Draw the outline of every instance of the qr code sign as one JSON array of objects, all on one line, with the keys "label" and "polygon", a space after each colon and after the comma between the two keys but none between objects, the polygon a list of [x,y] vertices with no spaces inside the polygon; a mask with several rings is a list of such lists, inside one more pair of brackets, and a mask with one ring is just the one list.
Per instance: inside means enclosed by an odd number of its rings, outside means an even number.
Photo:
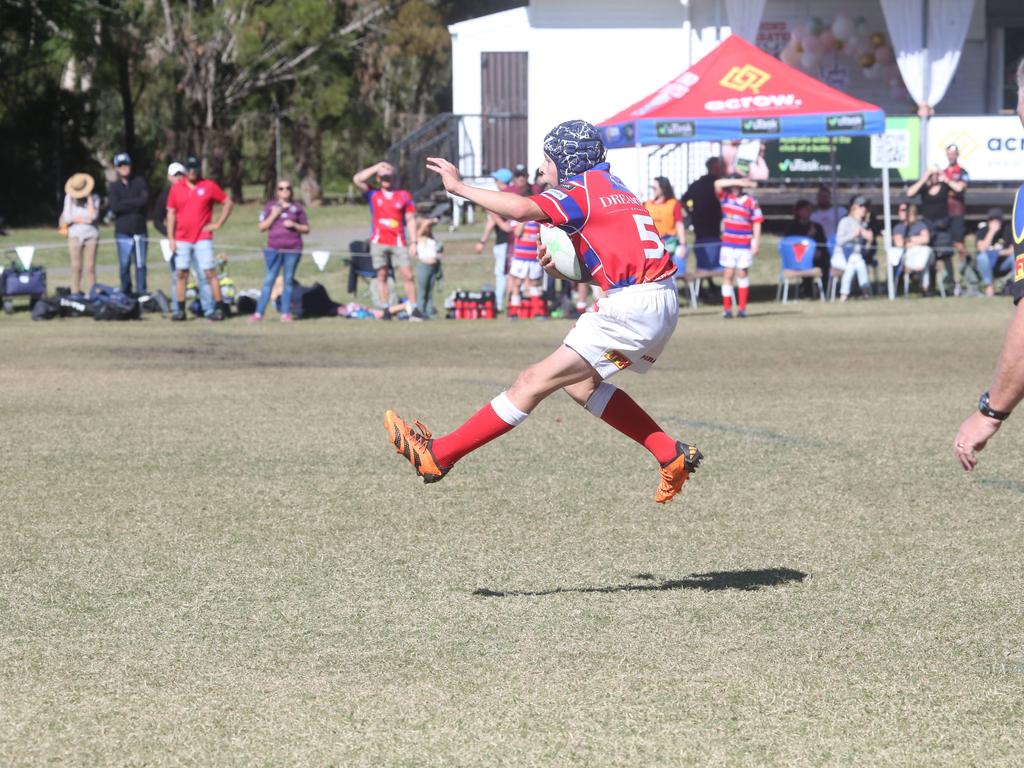
[{"label": "qr code sign", "polygon": [[910,131],[903,129],[886,131],[883,135],[871,135],[871,164],[872,168],[901,167],[908,165],[910,161]]}]

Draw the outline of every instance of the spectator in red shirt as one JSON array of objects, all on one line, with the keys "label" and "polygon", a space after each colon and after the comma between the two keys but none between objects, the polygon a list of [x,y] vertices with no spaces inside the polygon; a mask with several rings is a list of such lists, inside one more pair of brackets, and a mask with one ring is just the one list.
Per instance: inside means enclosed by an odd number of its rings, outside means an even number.
[{"label": "spectator in red shirt", "polygon": [[[411,308],[410,315],[413,319],[422,319],[422,313],[415,307],[416,293],[411,266],[411,258],[416,252],[416,210],[409,191],[394,188],[394,168],[388,163],[383,161],[360,171],[353,176],[353,182],[365,197],[370,208],[371,218],[370,254],[373,268],[377,274],[379,301],[381,306],[387,307],[395,303],[391,299],[388,286],[388,269],[393,269],[403,280],[406,300]],[[368,182],[373,176],[377,177],[379,188],[371,188]]]},{"label": "spectator in red shirt", "polygon": [[[167,202],[167,221],[170,248],[174,254],[174,266],[177,271],[176,294],[179,308],[172,316],[172,320],[185,320],[185,297],[189,268],[194,262],[199,283],[200,299],[204,314],[209,320],[220,321],[226,317],[217,276],[213,245],[213,232],[221,228],[231,214],[234,202],[217,183],[201,177],[201,160],[191,155],[185,162],[186,176],[171,188]],[[222,204],[217,222],[212,222],[213,206]]]}]

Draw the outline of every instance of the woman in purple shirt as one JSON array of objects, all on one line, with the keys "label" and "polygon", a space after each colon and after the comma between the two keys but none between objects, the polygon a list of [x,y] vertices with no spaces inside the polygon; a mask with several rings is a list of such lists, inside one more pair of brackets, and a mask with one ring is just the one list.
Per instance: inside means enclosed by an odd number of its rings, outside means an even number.
[{"label": "woman in purple shirt", "polygon": [[267,247],[264,251],[265,265],[264,281],[255,314],[250,317],[250,322],[259,322],[262,318],[270,299],[273,286],[283,266],[284,273],[281,300],[281,322],[291,322],[293,318],[290,312],[292,288],[295,272],[300,258],[303,245],[302,235],[310,231],[306,215],[301,205],[292,201],[292,186],[288,180],[279,180],[276,187],[276,199],[267,203],[260,216],[258,226],[261,231],[268,232]]}]

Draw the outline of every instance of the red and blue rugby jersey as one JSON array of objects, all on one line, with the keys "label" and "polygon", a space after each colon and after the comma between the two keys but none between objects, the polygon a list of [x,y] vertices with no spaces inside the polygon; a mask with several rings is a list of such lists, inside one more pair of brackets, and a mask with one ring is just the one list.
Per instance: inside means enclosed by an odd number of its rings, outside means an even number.
[{"label": "red and blue rugby jersey", "polygon": [[753,225],[765,221],[757,200],[749,194],[743,193],[736,195],[729,192],[725,192],[720,195],[722,214],[722,245],[733,248],[750,249],[753,232]]},{"label": "red and blue rugby jersey", "polygon": [[540,236],[540,223],[532,221],[523,223],[523,233],[515,238],[513,254],[513,258],[524,260],[536,261],[538,257],[537,253]]},{"label": "red and blue rugby jersey", "polygon": [[554,224],[569,234],[577,253],[599,287],[606,290],[659,281],[672,276],[677,271],[670,254],[666,252],[653,220],[643,203],[618,178],[610,173],[608,163],[600,163],[590,170],[570,178],[563,183],[531,198]]},{"label": "red and blue rugby jersey", "polygon": [[370,208],[371,218],[371,242],[386,246],[405,246],[407,242],[404,226],[406,213],[415,210],[410,193],[405,190],[397,190],[387,191],[379,189],[370,189],[365,195]]}]

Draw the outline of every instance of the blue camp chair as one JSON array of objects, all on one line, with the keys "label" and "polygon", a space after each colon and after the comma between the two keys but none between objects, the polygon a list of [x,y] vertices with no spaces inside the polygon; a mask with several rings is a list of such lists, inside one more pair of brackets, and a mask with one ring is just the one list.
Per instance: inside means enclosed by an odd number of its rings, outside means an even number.
[{"label": "blue camp chair", "polygon": [[824,300],[824,293],[821,270],[813,265],[817,244],[813,238],[798,236],[789,236],[783,238],[779,243],[779,250],[781,258],[781,266],[776,300],[788,304],[789,285],[791,280],[813,279],[818,287],[821,300]]},{"label": "blue camp chair", "polygon": [[[372,266],[372,261],[369,251],[369,243],[365,241],[351,241],[350,246],[350,257],[348,283],[347,287],[349,293],[354,295],[358,293],[359,278],[364,278],[368,284],[368,294],[376,306],[381,304],[377,289],[376,278],[376,271]],[[394,296],[394,269],[389,267],[388,276],[388,282],[390,295]]]}]

